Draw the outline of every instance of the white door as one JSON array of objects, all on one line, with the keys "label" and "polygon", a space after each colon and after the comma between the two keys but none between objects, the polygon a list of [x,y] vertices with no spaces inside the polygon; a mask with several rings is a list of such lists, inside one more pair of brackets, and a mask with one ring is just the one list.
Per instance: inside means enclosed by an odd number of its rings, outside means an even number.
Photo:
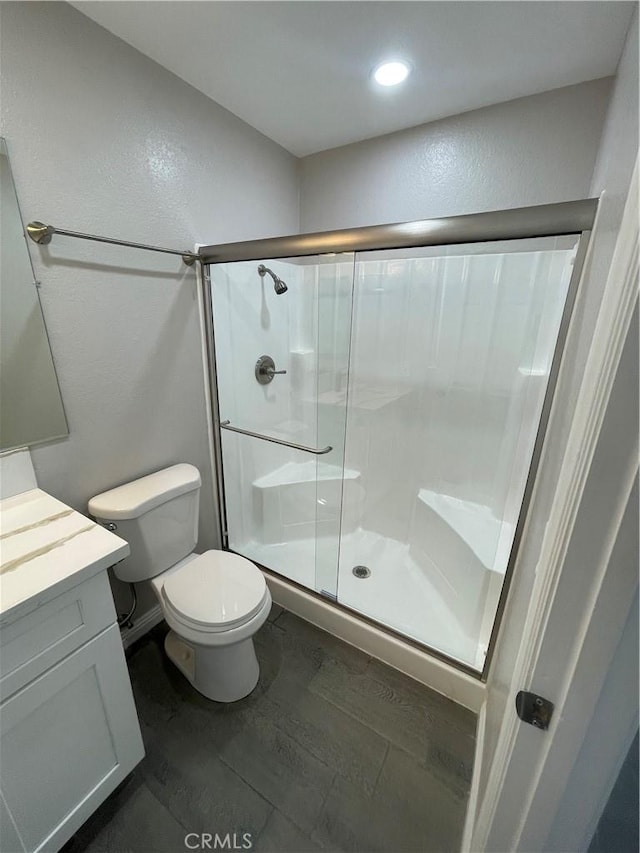
[{"label": "white door", "polygon": [[[548,510],[542,546],[522,623],[512,626],[513,667],[508,678],[489,680],[484,714],[485,766],[477,769],[476,794],[465,838],[465,848],[475,851],[576,851],[586,849],[638,724],[638,656],[637,639],[638,599],[638,202],[637,165],[562,462],[556,492]],[[513,701],[519,688],[536,692],[556,705],[548,731],[542,731],[518,720]],[[499,720],[492,708],[503,709]]]}]

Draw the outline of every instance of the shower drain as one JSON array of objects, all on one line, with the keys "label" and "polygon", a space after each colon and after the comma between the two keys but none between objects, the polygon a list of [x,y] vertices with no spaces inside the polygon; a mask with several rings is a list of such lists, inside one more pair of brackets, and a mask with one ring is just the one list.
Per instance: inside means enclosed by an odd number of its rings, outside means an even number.
[{"label": "shower drain", "polygon": [[363,565],[356,565],[352,570],[353,573],[357,578],[364,579],[368,578],[371,574],[371,570],[367,567]]}]

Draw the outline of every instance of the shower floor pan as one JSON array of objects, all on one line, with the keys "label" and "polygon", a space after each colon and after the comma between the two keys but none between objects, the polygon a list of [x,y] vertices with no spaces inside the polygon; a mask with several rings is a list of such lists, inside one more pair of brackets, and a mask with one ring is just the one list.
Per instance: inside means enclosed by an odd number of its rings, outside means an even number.
[{"label": "shower floor pan", "polygon": [[[479,613],[480,630],[471,631],[456,613],[452,603],[433,580],[433,569],[411,557],[409,545],[373,532],[361,529],[342,538],[337,588],[325,590],[337,596],[339,603],[374,620],[382,625],[480,671],[483,666],[492,620]],[[319,561],[316,573],[316,550],[336,553],[337,545],[321,537],[296,540],[286,543],[267,544],[252,542],[230,545],[234,550],[287,578],[312,590],[328,586],[317,580],[324,568]],[[366,565],[372,573],[365,580],[355,576],[352,570],[357,565]]]}]

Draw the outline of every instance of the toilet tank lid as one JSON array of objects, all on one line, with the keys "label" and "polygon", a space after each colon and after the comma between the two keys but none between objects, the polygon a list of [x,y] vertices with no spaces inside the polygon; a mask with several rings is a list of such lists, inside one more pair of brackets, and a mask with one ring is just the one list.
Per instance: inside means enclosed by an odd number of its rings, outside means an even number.
[{"label": "toilet tank lid", "polygon": [[201,486],[201,478],[198,469],[193,465],[182,463],[170,467],[104,492],[90,499],[88,506],[89,512],[94,518],[107,520],[128,519],[136,518],[170,499],[195,490]]}]

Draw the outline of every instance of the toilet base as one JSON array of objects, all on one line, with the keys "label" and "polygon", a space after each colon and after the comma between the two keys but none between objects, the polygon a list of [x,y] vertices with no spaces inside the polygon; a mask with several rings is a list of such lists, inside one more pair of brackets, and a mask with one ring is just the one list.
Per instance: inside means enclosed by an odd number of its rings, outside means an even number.
[{"label": "toilet base", "polygon": [[165,653],[197,691],[206,697],[217,702],[230,703],[244,698],[256,687],[259,676],[259,668],[252,637],[230,645],[210,646],[202,646],[186,642],[174,630],[170,630],[165,638]]}]

